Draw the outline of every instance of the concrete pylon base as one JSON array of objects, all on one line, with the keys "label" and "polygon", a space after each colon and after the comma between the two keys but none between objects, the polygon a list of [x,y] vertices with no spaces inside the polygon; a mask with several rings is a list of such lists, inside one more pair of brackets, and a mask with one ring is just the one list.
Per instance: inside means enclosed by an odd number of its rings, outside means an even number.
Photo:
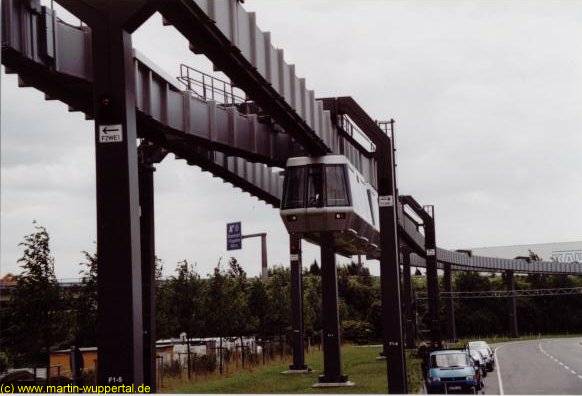
[{"label": "concrete pylon base", "polygon": [[351,387],[355,386],[355,383],[351,381],[347,381],[345,382],[333,382],[335,383],[327,382],[319,382],[312,385],[312,387],[317,388],[339,387]]},{"label": "concrete pylon base", "polygon": [[312,373],[312,369],[311,368],[307,368],[305,369],[292,369],[286,370],[281,372],[281,374],[307,374]]}]

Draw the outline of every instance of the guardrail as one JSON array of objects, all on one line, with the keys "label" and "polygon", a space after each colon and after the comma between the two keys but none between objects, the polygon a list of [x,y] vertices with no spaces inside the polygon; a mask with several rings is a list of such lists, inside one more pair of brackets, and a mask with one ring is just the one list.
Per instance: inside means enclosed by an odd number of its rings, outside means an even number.
[{"label": "guardrail", "polygon": [[235,87],[231,83],[183,64],[180,64],[180,75],[177,79],[183,84],[188,91],[192,92],[200,98],[206,101],[211,100],[224,105],[234,105],[243,103],[248,101],[248,99],[243,91]]}]

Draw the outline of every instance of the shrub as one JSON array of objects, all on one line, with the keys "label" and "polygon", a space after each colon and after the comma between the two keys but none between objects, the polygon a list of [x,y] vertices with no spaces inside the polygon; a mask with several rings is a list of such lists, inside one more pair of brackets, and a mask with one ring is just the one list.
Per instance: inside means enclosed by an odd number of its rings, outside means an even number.
[{"label": "shrub", "polygon": [[345,339],[358,344],[364,344],[369,343],[373,340],[374,332],[372,327],[369,322],[363,321],[351,320],[347,320],[342,323],[343,330],[342,334]]}]

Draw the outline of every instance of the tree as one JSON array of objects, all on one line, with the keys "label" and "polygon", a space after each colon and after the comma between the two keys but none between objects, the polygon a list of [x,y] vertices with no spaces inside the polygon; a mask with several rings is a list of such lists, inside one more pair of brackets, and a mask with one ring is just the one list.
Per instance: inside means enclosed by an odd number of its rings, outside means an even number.
[{"label": "tree", "polygon": [[321,275],[321,270],[316,260],[314,260],[309,269],[308,272],[310,275],[319,276]]},{"label": "tree", "polygon": [[261,338],[264,338],[268,331],[268,311],[269,299],[266,286],[262,279],[258,278],[252,280],[249,287],[248,296],[248,307],[252,324],[252,331]]},{"label": "tree", "polygon": [[368,312],[375,299],[379,297],[374,290],[372,279],[367,268],[360,264],[353,262],[346,266],[340,266],[338,269],[338,293],[345,303],[346,317],[355,320],[365,320],[368,315]]},{"label": "tree", "polygon": [[2,336],[2,349],[11,353],[15,365],[48,365],[49,352],[53,346],[66,336],[66,322],[64,314],[62,293],[55,276],[54,267],[54,259],[51,253],[49,244],[50,240],[49,235],[45,227],[37,225],[33,220],[35,231],[24,237],[24,241],[18,245],[24,248],[23,256],[17,262],[21,264],[22,273],[17,276],[17,282],[8,305],[9,317],[8,325]]},{"label": "tree", "polygon": [[204,295],[204,283],[185,258],[177,264],[176,270],[177,276],[173,276],[161,284],[158,294],[157,310],[158,314],[157,323],[159,337],[177,337],[180,333],[185,332],[190,336],[202,336],[204,332],[204,307],[203,303]]},{"label": "tree", "polygon": [[80,272],[81,277],[81,287],[77,296],[72,296],[73,300],[73,306],[75,309],[75,337],[74,344],[77,346],[96,346],[97,304],[97,257],[96,253],[90,253],[84,250],[83,253],[85,260],[79,264],[83,267]]},{"label": "tree", "polygon": [[280,336],[286,333],[287,328],[290,326],[290,309],[291,305],[290,294],[290,269],[281,267],[275,267],[271,270],[267,285],[267,293],[269,298],[268,313],[268,318],[267,325],[270,330],[271,335],[276,335]]},{"label": "tree", "polygon": [[226,272],[219,265],[214,269],[214,273],[208,280],[208,288],[205,297],[205,305],[208,309],[206,317],[206,325],[210,336],[229,337],[241,337],[249,331],[249,316],[248,301],[246,293],[246,275],[234,257],[229,260],[229,268]]},{"label": "tree", "polygon": [[231,325],[231,334],[240,337],[242,346],[242,337],[249,334],[252,330],[254,326],[250,313],[248,302],[248,282],[246,277],[246,273],[238,262],[236,258],[232,257],[229,261],[229,266],[227,273],[229,280],[226,291],[228,300],[231,302],[232,306],[230,310],[231,314],[229,318]]},{"label": "tree", "polygon": [[314,275],[308,275],[303,278],[304,328],[306,335],[313,336],[320,331],[321,327],[321,277]]}]

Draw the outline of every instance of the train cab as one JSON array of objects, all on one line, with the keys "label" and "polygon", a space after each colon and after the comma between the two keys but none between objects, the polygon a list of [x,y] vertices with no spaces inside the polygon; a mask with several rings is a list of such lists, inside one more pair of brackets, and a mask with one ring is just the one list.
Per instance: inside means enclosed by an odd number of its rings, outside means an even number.
[{"label": "train cab", "polygon": [[287,160],[281,205],[281,216],[288,231],[297,234],[310,241],[317,243],[322,232],[330,232],[334,237],[337,252],[347,256],[359,254],[365,254],[372,257],[377,257],[379,253],[379,227],[378,196],[376,191],[343,155],[328,155],[320,157],[301,157],[291,158]]}]

